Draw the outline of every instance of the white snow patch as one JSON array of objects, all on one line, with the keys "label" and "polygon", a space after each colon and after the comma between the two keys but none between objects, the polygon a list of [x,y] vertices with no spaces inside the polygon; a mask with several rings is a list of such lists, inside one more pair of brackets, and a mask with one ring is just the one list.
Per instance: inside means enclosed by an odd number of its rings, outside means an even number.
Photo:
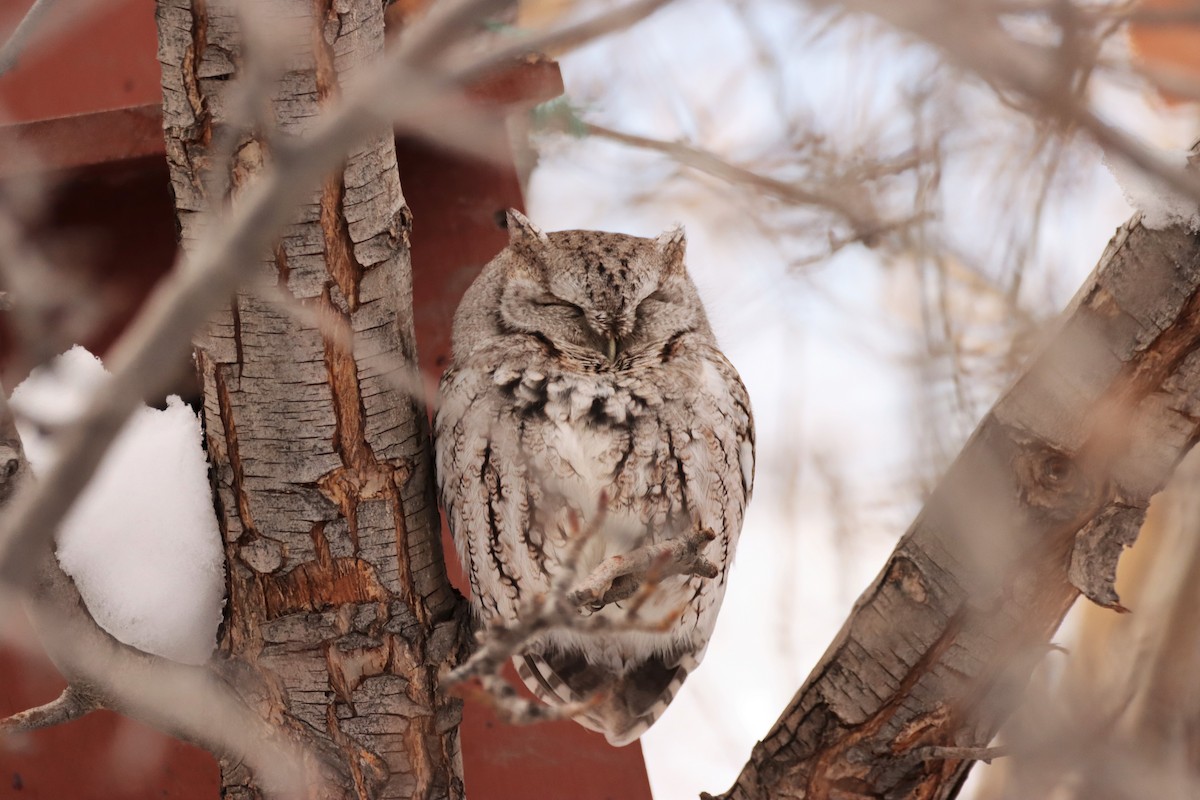
[{"label": "white snow patch", "polygon": [[[164,411],[143,406],[133,414],[57,533],[58,557],[65,571],[72,576],[95,620],[119,640],[140,649],[186,663],[205,663],[213,649],[224,600],[224,557],[208,481],[199,418],[178,396],[171,396]],[[52,436],[45,432],[76,419],[94,394],[110,377],[98,359],[79,345],[36,371],[14,390],[11,401],[34,475],[45,474],[56,454]]]},{"label": "white snow patch", "polygon": [[[1200,203],[1194,198],[1183,195],[1168,186],[1161,179],[1149,174],[1143,169],[1118,156],[1106,156],[1103,161],[1119,184],[1127,202],[1132,208],[1142,213],[1142,225],[1148,229],[1161,230],[1170,227],[1185,226],[1193,232],[1200,231]],[[1188,152],[1184,150],[1163,150],[1158,153],[1160,163],[1167,169],[1182,171],[1188,169]]]}]

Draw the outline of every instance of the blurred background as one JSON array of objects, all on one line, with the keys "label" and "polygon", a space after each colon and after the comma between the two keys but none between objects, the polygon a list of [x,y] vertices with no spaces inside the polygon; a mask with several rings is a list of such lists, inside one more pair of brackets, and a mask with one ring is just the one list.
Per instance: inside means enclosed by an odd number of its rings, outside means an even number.
[{"label": "blurred background", "polygon": [[[688,262],[721,343],[750,390],[758,432],[758,477],[723,612],[704,663],[642,744],[655,799],[679,800],[726,789],[813,667],[949,462],[1100,257],[1114,230],[1134,211],[1101,151],[1047,101],[1038,106],[947,60],[923,40],[840,4],[750,0],[679,0],[633,28],[576,51],[557,53],[565,93],[509,120],[529,217],[545,229],[592,228],[652,236],[680,221],[688,229]],[[1065,95],[1164,154],[1186,151],[1200,133],[1195,80],[1200,76],[1200,6],[1189,2],[1073,3],[978,3],[1018,42],[1062,44]],[[54,193],[29,216],[64,221],[45,236],[55,267],[77,275],[73,296],[51,297],[47,319],[81,320],[78,330],[55,329],[54,339],[91,339],[98,353],[136,306],[148,278],[119,263],[110,242],[138,236],[169,263],[174,221],[121,211],[161,202],[167,178],[158,153],[129,145],[154,131],[124,117],[118,141],[133,150],[80,162],[72,154],[104,143],[67,141],[48,155],[1,131],[0,171],[11,187],[64,178],[61,169],[88,163],[72,193]],[[144,59],[153,41],[152,2],[87,0],[47,25],[17,71],[0,76],[0,113],[12,128],[50,118],[158,103],[157,65]],[[1037,687],[1065,680],[1067,659],[1111,661],[1112,621],[1076,609],[1058,638],[1074,655],[1052,654]],[[1190,530],[1186,508],[1152,518],[1169,532],[1144,539],[1138,568],[1122,577],[1133,609],[1171,530]],[[598,3],[521,2],[516,28],[586,13]],[[140,46],[107,48],[101,62],[64,69],[55,52],[84,53],[106,26]],[[971,779],[978,797],[1001,792],[1000,768],[980,768]],[[30,4],[25,0],[0,7],[0,38],[5,38]],[[416,247],[422,236],[422,211],[414,198]],[[23,369],[9,359],[6,387]],[[17,78],[38,71],[37,85]]]},{"label": "blurred background", "polygon": [[[527,192],[531,217],[549,229],[585,226],[651,236],[678,220],[688,227],[688,261],[722,345],[749,387],[759,435],[756,486],[721,618],[705,661],[643,743],[655,798],[678,800],[731,785],[753,744],[765,734],[820,657],[943,471],[1044,331],[1096,264],[1115,229],[1132,211],[1098,147],[941,59],[930,46],[835,4],[723,0],[689,0],[669,7],[634,29],[560,57],[569,109],[558,133],[534,137],[539,158]],[[1101,116],[1166,151],[1187,150],[1200,134],[1196,105],[1161,93],[1146,66],[1196,77],[1200,28],[1183,24],[1119,25],[1116,6],[1083,4],[1113,12],[1081,92]],[[1021,34],[1042,41],[1056,33],[1029,2]],[[804,188],[804,203],[765,188],[758,177]],[[695,151],[704,151],[752,174],[713,170]],[[971,780],[984,783],[982,764]]]}]

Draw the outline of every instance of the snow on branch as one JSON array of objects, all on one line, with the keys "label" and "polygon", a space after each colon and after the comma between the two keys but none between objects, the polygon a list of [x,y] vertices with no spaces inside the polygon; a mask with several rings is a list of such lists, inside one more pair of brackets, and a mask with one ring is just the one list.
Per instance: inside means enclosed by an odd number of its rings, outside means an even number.
[{"label": "snow on branch", "polygon": [[[121,712],[219,754],[250,762],[271,796],[290,796],[320,780],[320,772],[337,767],[335,759],[326,758],[314,763],[312,743],[275,732],[233,689],[232,685],[205,668],[182,664],[122,644],[96,623],[70,577],[61,568],[48,540],[42,543],[26,583],[25,608],[52,660],[69,683],[67,689],[55,700],[0,720],[0,734],[11,734],[64,723],[101,708]],[[12,410],[0,391],[0,443],[7,466],[0,481],[0,506],[4,506],[30,473]]]}]

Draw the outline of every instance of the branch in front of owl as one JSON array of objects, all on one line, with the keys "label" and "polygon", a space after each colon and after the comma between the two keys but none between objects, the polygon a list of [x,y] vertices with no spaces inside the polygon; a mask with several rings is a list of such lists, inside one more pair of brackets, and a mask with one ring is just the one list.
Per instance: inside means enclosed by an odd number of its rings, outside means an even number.
[{"label": "branch in front of owl", "polygon": [[605,606],[630,598],[647,584],[653,585],[668,577],[682,575],[715,578],[719,573],[717,566],[703,555],[704,548],[716,538],[716,533],[707,529],[684,536],[642,546],[629,553],[610,557],[597,566],[585,580],[575,586],[568,598],[572,606],[596,611]]},{"label": "branch in front of owl", "polygon": [[[551,629],[565,627],[579,632],[596,633],[618,626],[624,630],[641,629],[658,632],[670,626],[683,609],[669,614],[662,620],[647,622],[637,618],[641,608],[653,589],[663,580],[676,574],[712,578],[720,574],[717,566],[703,556],[703,550],[716,536],[708,529],[684,536],[641,546],[628,553],[610,557],[593,569],[584,580],[576,582],[579,559],[586,545],[603,527],[607,517],[608,497],[602,490],[597,499],[597,508],[585,529],[578,514],[571,510],[567,520],[572,546],[564,562],[564,569],[554,578],[550,592],[531,598],[513,624],[492,623],[474,632],[477,648],[465,662],[446,675],[442,685],[449,687],[477,677],[495,676],[505,661],[518,654],[535,636]],[[624,619],[595,615],[602,607],[626,600]]]},{"label": "branch in front of owl", "polygon": [[[584,633],[597,633],[615,628],[659,632],[670,626],[683,609],[678,609],[661,620],[647,622],[636,618],[644,601],[658,582],[673,575],[687,574],[709,578],[717,576],[717,567],[694,551],[713,539],[708,531],[640,548],[628,554],[611,558],[600,564],[575,590],[556,585],[555,591],[535,597],[510,625],[492,624],[476,631],[477,649],[465,662],[446,675],[442,685],[449,687],[474,678],[496,673],[507,660],[518,653],[533,638],[553,628],[567,628]],[[591,613],[609,603],[629,599],[624,618],[616,620]],[[632,568],[620,576],[633,579],[624,584],[609,577],[631,564]],[[614,584],[622,592],[619,600],[607,600],[610,584]],[[598,595],[605,598],[599,605],[590,599]]]},{"label": "branch in front of owl", "polygon": [[[509,724],[524,725],[547,721],[573,718],[601,702],[604,696],[603,692],[595,692],[574,703],[549,705],[522,697],[500,673],[503,664],[519,654],[532,639],[550,629],[563,627],[586,633],[598,633],[614,629],[629,630],[645,629],[659,631],[669,626],[683,609],[668,615],[665,620],[649,624],[637,621],[637,614],[654,583],[667,575],[651,575],[642,585],[642,592],[632,597],[622,621],[600,616],[583,616],[580,607],[569,600],[569,581],[560,581],[552,593],[535,598],[512,626],[493,624],[475,631],[477,648],[467,661],[443,677],[442,686],[462,694],[469,694],[493,709],[499,717]],[[465,683],[473,678],[479,681],[479,689],[462,688]]]},{"label": "branch in front of owl", "polygon": [[[600,529],[607,517],[608,503],[607,493],[601,490],[597,498],[595,514],[587,527],[583,527],[579,514],[572,508],[567,509],[567,525],[571,544],[564,560],[562,571],[553,577],[551,592],[534,596],[517,615],[516,624],[506,625],[495,622],[475,631],[476,649],[466,661],[446,675],[442,682],[444,687],[450,687],[476,677],[495,675],[506,660],[517,654],[528,641],[538,634],[555,627],[565,626],[578,628],[581,621],[577,607],[569,603],[568,596],[578,570],[579,559],[584,547]],[[597,619],[585,621],[591,631],[608,623]]]},{"label": "branch in front of owl", "polygon": [[[503,664],[516,655],[535,637],[551,628],[568,627],[576,631],[595,632],[614,628],[613,620],[602,617],[582,617],[577,606],[571,605],[567,599],[568,582],[562,582],[553,592],[533,599],[512,625],[491,624],[475,632],[476,650],[465,662],[447,674],[442,681],[442,686],[462,694],[471,694],[489,706],[508,724],[521,725],[573,717],[600,701],[600,695],[593,694],[576,703],[551,706],[521,697],[506,679],[499,674]],[[461,686],[474,678],[479,680],[479,689],[472,690]]]},{"label": "branch in front of owl", "polygon": [[[569,568],[556,578],[552,592],[535,598],[512,625],[493,624],[476,631],[477,649],[468,660],[444,677],[443,686],[455,687],[477,677],[481,690],[473,693],[509,724],[520,725],[574,717],[602,701],[603,693],[594,693],[575,703],[553,706],[523,698],[499,673],[502,666],[538,635],[553,628],[566,627],[576,631],[595,633],[613,629],[661,631],[671,625],[684,609],[668,614],[665,619],[648,623],[637,618],[642,607],[660,581],[677,574],[713,578],[719,574],[718,568],[702,554],[716,534],[708,529],[662,542],[645,545],[625,554],[607,558],[581,582],[573,583],[578,555],[605,518],[606,498],[601,494],[598,513],[587,530],[578,530],[578,518],[573,516],[574,546]],[[628,600],[623,620],[593,614],[604,606]]]}]

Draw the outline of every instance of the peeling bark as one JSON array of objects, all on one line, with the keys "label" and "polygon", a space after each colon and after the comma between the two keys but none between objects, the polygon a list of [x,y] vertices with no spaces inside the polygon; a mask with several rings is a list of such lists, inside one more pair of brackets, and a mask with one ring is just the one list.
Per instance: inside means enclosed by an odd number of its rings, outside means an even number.
[{"label": "peeling bark", "polygon": [[861,597],[833,644],[723,798],[734,800],[801,798],[947,798],[955,795],[971,763],[969,753],[987,744],[1010,710],[1062,618],[1081,591],[1097,603],[1121,611],[1113,583],[1118,555],[1136,536],[1150,501],[1200,434],[1200,238],[1183,229],[1147,230],[1137,217],[1117,232],[1096,270],[1065,313],[1053,338],[985,417],[879,575]]},{"label": "peeling bark", "polygon": [[[206,434],[226,548],[229,598],[221,648],[231,661],[255,673],[267,716],[301,724],[326,736],[346,762],[343,796],[363,799],[463,797],[457,730],[459,701],[438,695],[438,678],[460,646],[457,598],[446,579],[431,479],[426,415],[420,401],[399,390],[416,373],[408,237],[411,218],[401,193],[391,130],[383,126],[305,203],[261,269],[319,318],[332,318],[354,335],[353,349],[245,291],[197,338],[197,363],[204,382]],[[225,91],[241,62],[240,33],[228,7],[195,0],[158,0],[168,158],[184,247],[194,247],[204,235],[201,210],[225,201],[207,193],[220,184],[236,190],[250,180],[278,142],[253,131],[240,135],[228,174],[215,181],[207,171],[222,168],[215,146],[229,132]],[[348,75],[382,55],[383,7],[373,0],[285,0],[280,19],[306,19],[307,31],[272,98],[274,135],[298,135]],[[228,798],[259,797],[259,790],[242,764],[222,763],[223,793]]]}]

